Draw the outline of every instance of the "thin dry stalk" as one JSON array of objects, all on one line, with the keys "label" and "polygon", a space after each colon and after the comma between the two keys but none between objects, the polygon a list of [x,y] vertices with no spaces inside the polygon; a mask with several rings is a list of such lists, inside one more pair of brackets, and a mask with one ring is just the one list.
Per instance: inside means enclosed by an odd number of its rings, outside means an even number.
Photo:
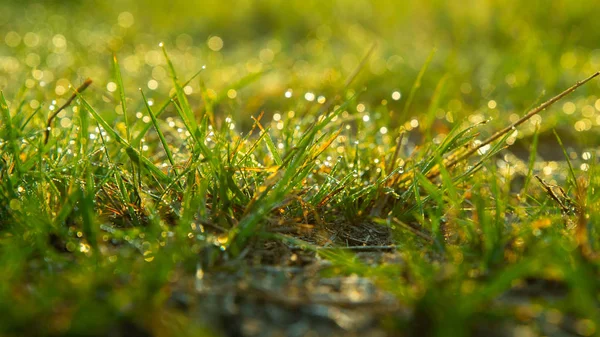
[{"label": "thin dry stalk", "polygon": [[[549,107],[581,86],[600,75],[600,70],[585,79],[580,81],[579,81],[572,86],[533,109],[521,118],[508,126],[500,130],[479,144],[461,154],[451,156],[452,159],[445,160],[444,166],[447,168],[451,168],[455,166],[459,163],[469,158],[482,148],[497,140],[542,111]],[[398,181],[403,183],[403,186],[409,186],[414,176],[414,172],[409,171],[399,178]],[[434,179],[441,173],[439,169],[434,169],[426,176],[430,179]]]},{"label": "thin dry stalk", "polygon": [[45,133],[44,140],[44,144],[47,144],[49,140],[51,125],[54,118],[63,110],[70,105],[75,98],[92,84],[92,80],[88,78],[84,82],[81,86],[79,86],[65,103],[60,107],[48,118]]},{"label": "thin dry stalk", "polygon": [[451,167],[466,159],[485,146],[488,145],[506,134],[545,109],[549,107],[559,100],[576,90],[576,89],[592,79],[600,75],[600,70],[584,80],[579,81],[569,88],[545,102],[530,111],[524,116],[515,122],[501,130],[500,130],[483,142],[472,148],[461,156],[446,164],[447,167]]}]

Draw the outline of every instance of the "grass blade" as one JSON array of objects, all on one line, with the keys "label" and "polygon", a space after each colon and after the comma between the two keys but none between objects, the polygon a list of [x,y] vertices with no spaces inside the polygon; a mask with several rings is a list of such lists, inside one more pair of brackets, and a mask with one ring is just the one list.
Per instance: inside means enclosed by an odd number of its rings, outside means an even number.
[{"label": "grass blade", "polygon": [[20,161],[19,152],[19,148],[17,143],[14,125],[13,126],[11,115],[6,100],[2,91],[0,91],[0,109],[2,113],[2,118],[3,118],[8,140],[9,146],[10,151],[13,158],[13,163],[18,177],[20,177],[21,173]]},{"label": "grass blade", "polygon": [[283,164],[281,157],[278,152],[276,147],[270,136],[269,132],[270,128],[265,130],[261,124],[259,120],[252,118],[255,120],[255,124],[258,126],[261,131],[261,138],[263,138],[264,139],[268,149],[277,165],[280,166]]},{"label": "grass blade", "polygon": [[175,169],[175,162],[173,158],[172,152],[164,136],[164,135],[159,126],[155,115],[151,108],[143,91],[140,88],[140,92],[143,98],[146,107],[149,114],[151,118],[152,124],[153,124],[165,151],[168,159],[173,169]]},{"label": "grass blade", "polygon": [[421,68],[413,85],[410,92],[407,100],[403,109],[402,118],[406,118],[407,114],[417,91],[420,88],[422,79],[424,75],[436,52],[436,48],[433,48],[425,62]]}]

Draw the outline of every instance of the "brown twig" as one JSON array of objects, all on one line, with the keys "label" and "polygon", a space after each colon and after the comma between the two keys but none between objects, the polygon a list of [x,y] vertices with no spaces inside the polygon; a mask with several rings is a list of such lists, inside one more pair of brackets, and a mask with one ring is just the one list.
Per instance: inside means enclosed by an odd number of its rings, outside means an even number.
[{"label": "brown twig", "polygon": [[[568,214],[570,211],[569,207],[568,207],[554,191],[552,186],[547,183],[537,175],[534,176],[543,187],[546,192],[560,207],[563,214]],[[565,192],[561,189],[560,188],[562,196],[566,198]]]},{"label": "brown twig", "polygon": [[393,251],[399,248],[403,247],[399,245],[385,245],[381,246],[371,245],[365,245],[363,246],[341,246],[321,247],[317,247],[317,252],[320,251],[336,250],[355,251],[369,252],[384,251]]},{"label": "brown twig", "polygon": [[78,87],[75,91],[64,104],[60,107],[48,118],[46,127],[44,140],[44,144],[47,144],[49,140],[51,125],[54,118],[63,110],[70,105],[77,96],[79,94],[86,90],[92,82],[92,80],[88,78],[84,82],[81,86]]}]

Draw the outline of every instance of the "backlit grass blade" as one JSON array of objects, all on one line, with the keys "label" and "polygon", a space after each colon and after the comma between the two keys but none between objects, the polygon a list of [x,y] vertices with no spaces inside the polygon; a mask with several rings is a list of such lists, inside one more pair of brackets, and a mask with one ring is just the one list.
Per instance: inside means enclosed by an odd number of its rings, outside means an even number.
[{"label": "backlit grass blade", "polygon": [[274,143],[271,138],[269,132],[270,128],[264,129],[258,120],[256,122],[262,133],[261,138],[263,138],[264,139],[268,149],[272,156],[275,162],[279,166],[283,164],[283,162]]},{"label": "backlit grass blade", "polygon": [[36,114],[40,112],[42,108],[42,105],[41,105],[37,108],[28,116],[20,127],[21,131],[24,131],[25,128]]},{"label": "backlit grass blade", "polygon": [[[201,154],[209,161],[214,169],[217,170],[218,164],[211,151],[206,145],[203,138],[201,136],[198,132],[191,133],[191,137],[192,137],[196,143],[199,149]],[[185,126],[190,130],[191,128],[188,123],[190,121],[185,118],[185,114],[179,104],[175,103],[174,105],[176,109],[183,121]]]},{"label": "backlit grass blade", "polygon": [[15,129],[13,125],[11,115],[6,100],[2,91],[0,91],[0,109],[2,113],[2,119],[3,117],[5,131],[8,139],[9,146],[9,150],[12,155],[16,173],[17,173],[17,176],[20,176],[21,172],[19,152],[19,148],[16,139]]},{"label": "backlit grass blade", "polygon": [[533,176],[534,169],[537,156],[537,151],[539,140],[540,128],[538,124],[533,135],[533,141],[529,151],[530,151],[528,166],[528,169],[522,189],[523,193],[527,193],[527,190]]},{"label": "backlit grass blade", "polygon": [[134,163],[141,163],[141,165],[155,175],[161,182],[166,183],[170,182],[169,177],[165,174],[148,159],[144,156],[136,149],[134,148],[115,131],[106,120],[99,115],[95,110],[82,96],[78,94],[84,108],[91,113],[93,117],[108,134],[118,143],[124,146],[126,153]]},{"label": "backlit grass blade", "polygon": [[143,91],[140,88],[140,92],[143,98],[146,107],[156,131],[162,144],[168,159],[173,169],[175,166],[175,162],[173,158],[172,152],[164,136],[164,135],[159,126],[156,117],[151,108]]},{"label": "backlit grass blade", "polygon": [[577,179],[570,159],[566,149],[560,137],[556,131],[557,130],[553,129],[553,133],[562,151],[568,166],[568,168],[569,176],[572,181],[573,186],[576,186],[577,182]]},{"label": "backlit grass blade", "polygon": [[[145,136],[147,132],[152,126],[151,124],[144,124],[144,125],[138,135],[132,140],[131,144],[134,146],[140,143],[141,139]],[[156,117],[159,118],[169,105],[172,104],[177,95],[175,93],[168,98],[160,107],[156,112]],[[186,86],[201,73],[204,69],[198,71],[185,82],[183,86]]]},{"label": "backlit grass blade", "polygon": [[95,197],[94,190],[95,190],[94,183],[90,170],[90,166],[86,164],[86,168],[84,169],[85,185],[79,187],[80,189],[80,203],[79,203],[82,220],[83,231],[87,241],[96,252],[98,246],[97,241],[97,232],[95,218],[94,202]]},{"label": "backlit grass blade", "polygon": [[438,82],[435,89],[430,102],[427,113],[423,119],[419,124],[420,129],[427,135],[427,139],[429,140],[433,139],[432,134],[433,129],[432,126],[436,118],[437,111],[439,107],[446,88],[446,83],[450,77],[448,73],[445,73]]},{"label": "backlit grass blade", "polygon": [[188,101],[185,93],[182,87],[178,81],[176,71],[172,62],[168,55],[166,49],[161,42],[160,46],[166,59],[176,93],[177,100],[182,111],[182,118],[185,118],[189,133],[195,134],[198,129],[198,124],[194,116],[194,114]]},{"label": "backlit grass blade", "polygon": [[417,91],[420,88],[422,79],[424,75],[436,52],[436,48],[433,48],[425,62],[421,68],[413,85],[411,89],[407,100],[404,106],[401,118],[406,118],[407,114]]}]

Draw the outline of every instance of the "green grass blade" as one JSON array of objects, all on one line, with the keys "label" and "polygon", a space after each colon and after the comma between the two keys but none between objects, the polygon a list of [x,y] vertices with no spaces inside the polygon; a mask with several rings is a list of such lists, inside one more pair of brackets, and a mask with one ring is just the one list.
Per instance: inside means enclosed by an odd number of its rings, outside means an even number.
[{"label": "green grass blade", "polygon": [[[198,124],[194,116],[194,114],[181,85],[179,84],[175,68],[163,44],[161,42],[160,46],[162,49],[165,58],[167,62],[170,73],[172,80],[176,93],[177,100],[182,111],[182,116],[185,120],[186,126],[191,134],[195,134],[198,129]],[[199,138],[203,138],[202,136]]]},{"label": "green grass blade", "polygon": [[[141,142],[141,140],[152,126],[151,124],[144,124],[143,128],[135,138],[134,137],[131,143],[133,147]],[[169,105],[172,104],[177,95],[173,94],[164,102],[156,112],[156,117],[159,118]],[[186,86],[202,72],[203,72],[204,68],[197,72],[185,82],[183,86]]]},{"label": "green grass blade", "polygon": [[9,145],[9,150],[12,156],[17,176],[21,176],[21,163],[19,155],[19,147],[17,143],[14,125],[13,126],[11,115],[6,100],[2,91],[0,91],[0,109],[2,113],[2,117],[4,121],[5,131],[6,131]]},{"label": "green grass blade", "polygon": [[436,48],[433,48],[425,62],[421,68],[413,85],[411,89],[407,100],[402,113],[402,118],[406,118],[407,114],[417,91],[420,88],[422,79],[424,75],[436,52]]},{"label": "green grass blade", "polygon": [[84,169],[85,185],[80,187],[80,209],[82,220],[83,232],[88,242],[95,252],[98,248],[97,239],[97,232],[95,218],[94,202],[95,196],[94,191],[95,189],[89,165],[86,165],[86,168]]},{"label": "green grass blade", "polygon": [[173,169],[175,168],[175,163],[172,152],[165,138],[163,133],[159,127],[157,119],[148,102],[143,90],[140,89],[140,92],[143,98],[146,107],[149,114],[151,118],[152,124],[153,124],[165,151],[168,159]]},{"label": "green grass blade", "polygon": [[274,160],[277,165],[280,166],[284,163],[283,162],[274,143],[271,138],[269,132],[270,128],[266,128],[268,129],[263,129],[262,132],[267,135],[266,136],[262,138],[264,139],[268,149]]},{"label": "green grass blade", "polygon": [[526,175],[524,185],[523,183],[522,193],[527,193],[527,190],[533,176],[533,173],[537,156],[537,151],[539,140],[540,127],[537,124],[533,137],[533,142],[530,148],[530,153],[528,166],[528,170]]},{"label": "green grass blade", "polygon": [[559,145],[561,148],[566,161],[568,165],[569,177],[571,178],[573,186],[576,186],[577,183],[577,179],[571,162],[568,154],[560,137],[556,131],[557,130],[553,129],[553,133],[555,136]]}]

